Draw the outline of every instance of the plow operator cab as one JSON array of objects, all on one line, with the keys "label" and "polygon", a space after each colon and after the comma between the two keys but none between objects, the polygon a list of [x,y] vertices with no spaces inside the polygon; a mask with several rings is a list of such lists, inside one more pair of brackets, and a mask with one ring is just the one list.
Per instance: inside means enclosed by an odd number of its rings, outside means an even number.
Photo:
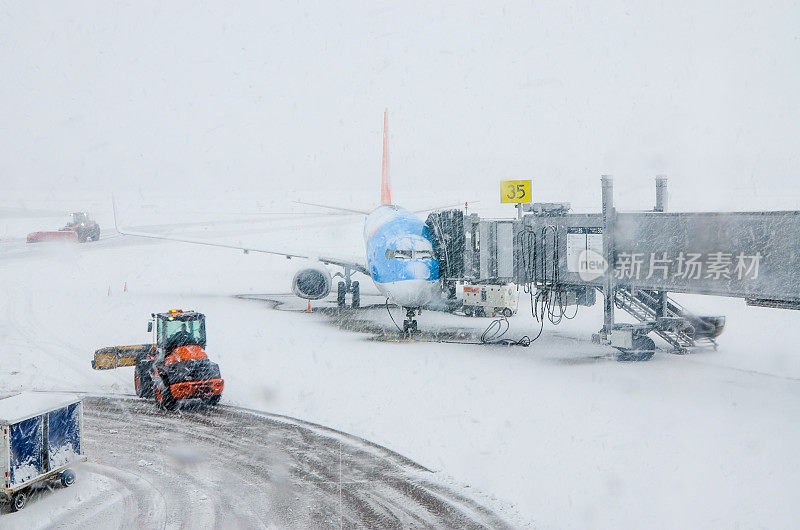
[{"label": "plow operator cab", "polygon": [[73,212],[67,225],[60,230],[65,231],[71,231],[75,233],[79,242],[85,242],[88,240],[98,241],[100,237],[100,228],[98,223],[89,217],[89,215],[85,212]]},{"label": "plow operator cab", "polygon": [[193,311],[171,310],[166,313],[153,314],[152,319],[148,324],[148,331],[154,332],[154,343],[148,351],[141,351],[136,356],[134,372],[134,382],[137,395],[144,398],[154,398],[161,408],[175,409],[181,400],[200,399],[208,405],[214,405],[219,402],[224,386],[218,365],[210,360],[205,352],[206,340],[205,315]]}]

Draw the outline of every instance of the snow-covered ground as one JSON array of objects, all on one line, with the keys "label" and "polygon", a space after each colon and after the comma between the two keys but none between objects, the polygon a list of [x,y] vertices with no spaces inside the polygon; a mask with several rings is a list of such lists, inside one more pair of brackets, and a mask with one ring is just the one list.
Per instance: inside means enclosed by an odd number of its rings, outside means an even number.
[{"label": "snow-covered ground", "polygon": [[4,530],[111,528],[273,528],[277,529],[296,528],[512,528],[491,510],[449,486],[436,475],[405,458],[369,442],[307,422],[231,406],[181,408],[178,412],[166,412],[136,397],[84,397],[84,445],[92,460],[75,468],[78,487],[35,490],[26,509],[12,514],[9,506],[0,507]]},{"label": "snow-covered ground", "polygon": [[[107,394],[132,394],[132,370],[93,371],[89,365],[94,349],[107,345],[145,342],[148,314],[174,307],[191,308],[208,314],[209,352],[219,362],[226,381],[224,402],[299,418],[347,432],[387,447],[439,473],[516,524],[544,527],[792,527],[800,514],[795,501],[800,462],[794,457],[800,437],[800,361],[794,348],[800,338],[797,312],[746,307],[740,300],[685,296],[685,304],[699,312],[726,314],[728,321],[719,349],[681,357],[660,352],[648,363],[618,363],[609,348],[592,345],[588,339],[602,321],[599,304],[558,327],[546,325],[543,335],[529,349],[450,344],[375,342],[363,333],[339,330],[324,314],[271,309],[260,301],[235,298],[237,294],[268,294],[287,302],[281,309],[304,309],[304,303],[288,295],[291,276],[303,262],[215,248],[129,238],[106,231],[100,242],[81,245],[26,245],[18,232],[2,242],[0,349],[0,390],[75,390]],[[356,256],[360,247],[360,217],[346,217],[305,222],[301,233],[290,219],[184,224],[169,225],[169,211],[152,220],[153,230],[290,248],[311,242],[351,249]],[[421,327],[484,327],[489,321],[425,311],[420,318]],[[539,327],[524,309],[511,320],[510,337],[535,334]],[[384,309],[367,309],[364,315],[383,324],[391,324]],[[373,291],[367,279],[362,282],[367,300]]]},{"label": "snow-covered ground", "polygon": [[[423,343],[387,343],[335,327],[325,315],[272,309],[262,301],[236,298],[236,294],[267,294],[290,301],[280,309],[304,309],[287,294],[298,260],[114,236],[108,195],[116,192],[125,225],[192,237],[362,258],[361,224],[357,216],[296,215],[295,199],[361,209],[375,206],[381,163],[381,114],[389,109],[392,199],[412,209],[470,201],[470,213],[497,214],[497,184],[502,179],[531,179],[533,201],[570,201],[576,211],[598,211],[601,173],[615,177],[615,205],[623,211],[653,207],[653,175],[670,177],[670,211],[800,210],[798,138],[800,78],[799,2],[789,0],[764,3],[680,0],[662,3],[607,0],[600,2],[273,2],[201,3],[178,0],[171,2],[4,3],[0,36],[0,392],[29,389],[131,394],[131,370],[95,372],[88,365],[94,348],[145,341],[148,314],[173,307],[193,308],[208,314],[209,348],[227,380],[224,401],[317,422],[379,443],[437,471],[516,524],[546,527],[796,527],[800,393],[800,313],[747,307],[742,300],[682,296],[689,309],[728,316],[719,349],[681,357],[658,352],[650,363],[616,363],[609,349],[589,344],[601,321],[600,308],[581,309],[580,318],[551,327],[529,349]],[[98,244],[25,246],[26,232],[61,227],[72,209],[92,212],[105,230]],[[419,325],[484,327],[488,322],[426,311]],[[524,311],[512,319],[511,336],[533,335],[539,327]],[[73,493],[60,491],[61,498],[93,498],[104,484],[79,484]],[[389,325],[385,310],[363,310],[364,317]]]}]

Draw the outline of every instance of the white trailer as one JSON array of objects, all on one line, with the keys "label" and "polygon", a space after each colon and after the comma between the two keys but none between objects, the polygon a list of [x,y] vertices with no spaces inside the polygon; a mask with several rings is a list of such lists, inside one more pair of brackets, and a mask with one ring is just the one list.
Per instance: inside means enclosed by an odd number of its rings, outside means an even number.
[{"label": "white trailer", "polygon": [[68,467],[85,459],[83,443],[83,406],[79,397],[72,395],[25,392],[0,400],[0,484],[0,500],[9,501],[14,511],[22,509],[28,500],[31,489],[57,481],[66,487],[74,483],[75,473]]},{"label": "white trailer", "polygon": [[463,311],[466,316],[502,315],[509,318],[517,312],[518,296],[514,284],[463,284],[462,291]]}]

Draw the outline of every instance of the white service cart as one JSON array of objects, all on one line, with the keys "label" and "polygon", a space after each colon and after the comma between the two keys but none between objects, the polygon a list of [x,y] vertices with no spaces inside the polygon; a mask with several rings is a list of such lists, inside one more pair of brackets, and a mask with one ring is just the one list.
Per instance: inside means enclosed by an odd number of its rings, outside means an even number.
[{"label": "white service cart", "polygon": [[83,444],[83,405],[79,397],[72,395],[26,392],[0,400],[0,499],[9,502],[15,512],[25,506],[32,488],[43,486],[51,482],[59,482],[66,487],[74,484],[75,474],[69,467],[78,462],[86,460]]}]

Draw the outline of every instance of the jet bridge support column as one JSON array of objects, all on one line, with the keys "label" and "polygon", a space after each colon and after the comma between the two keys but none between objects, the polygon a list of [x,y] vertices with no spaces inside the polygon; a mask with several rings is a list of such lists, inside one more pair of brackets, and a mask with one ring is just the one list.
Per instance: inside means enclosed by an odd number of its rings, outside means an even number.
[{"label": "jet bridge support column", "polygon": [[[656,191],[656,203],[654,209],[655,212],[666,212],[668,201],[667,178],[665,175],[658,175],[655,177]],[[658,293],[660,304],[656,313],[656,317],[663,317],[667,315],[668,291],[658,291]]]},{"label": "jet bridge support column", "polygon": [[613,204],[613,178],[608,175],[603,175],[601,179],[602,185],[602,207],[603,229],[603,253],[607,268],[603,285],[604,303],[604,320],[603,331],[607,336],[611,331],[614,324],[614,238],[615,210]]},{"label": "jet bridge support column", "polygon": [[667,177],[664,175],[658,175],[655,177],[656,185],[656,203],[654,211],[659,212],[665,212],[667,209],[668,198],[667,183]]}]

